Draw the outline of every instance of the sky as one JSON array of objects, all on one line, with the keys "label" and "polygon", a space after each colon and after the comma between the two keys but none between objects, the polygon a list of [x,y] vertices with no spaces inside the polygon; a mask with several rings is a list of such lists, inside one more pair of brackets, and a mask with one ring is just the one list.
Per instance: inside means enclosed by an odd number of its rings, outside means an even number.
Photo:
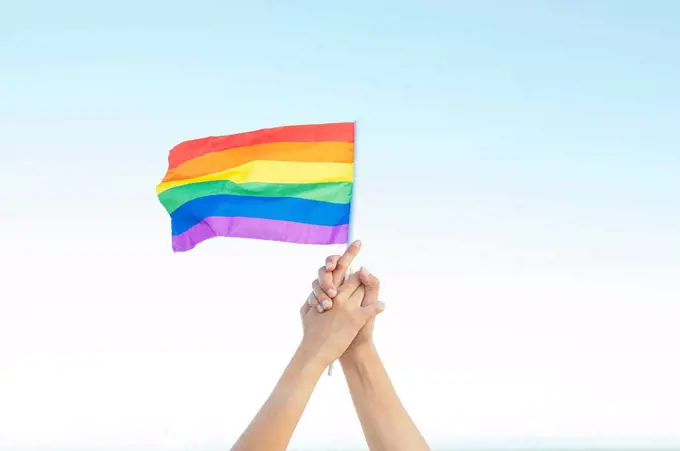
[{"label": "sky", "polygon": [[[290,124],[357,120],[354,232],[365,243],[360,262],[382,280],[382,299],[388,307],[376,325],[376,343],[404,404],[432,446],[680,446],[680,168],[680,4],[673,1],[358,1],[120,1],[112,2],[0,1],[0,450],[228,449],[264,401],[301,339],[298,311],[329,248],[233,239],[214,239],[185,254],[172,254],[169,218],[154,193],[167,168],[167,150],[182,140]],[[294,449],[361,447],[362,434],[340,371],[321,380],[292,441]]]}]

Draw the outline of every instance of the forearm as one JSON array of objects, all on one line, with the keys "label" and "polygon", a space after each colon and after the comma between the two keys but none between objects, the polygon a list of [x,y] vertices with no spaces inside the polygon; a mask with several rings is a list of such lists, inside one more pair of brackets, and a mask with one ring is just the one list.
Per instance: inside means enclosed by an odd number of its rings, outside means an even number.
[{"label": "forearm", "polygon": [[324,365],[319,363],[313,354],[301,347],[297,351],[282,375],[275,388],[256,416],[234,446],[231,451],[284,451],[286,448],[316,385],[324,369]]},{"label": "forearm", "polygon": [[370,451],[426,451],[430,449],[402,404],[391,382],[384,366],[375,348],[371,345],[364,348],[351,355],[345,356],[340,360],[354,405],[358,414]]}]

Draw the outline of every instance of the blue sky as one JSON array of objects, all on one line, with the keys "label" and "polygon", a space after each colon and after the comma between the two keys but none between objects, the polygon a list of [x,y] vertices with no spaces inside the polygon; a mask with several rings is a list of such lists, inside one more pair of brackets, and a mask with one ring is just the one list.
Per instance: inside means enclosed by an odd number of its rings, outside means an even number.
[{"label": "blue sky", "polygon": [[[289,266],[293,253],[311,276],[326,250],[223,240],[181,257],[171,255],[169,221],[153,190],[165,172],[167,150],[181,140],[286,124],[357,120],[356,232],[367,243],[366,262],[386,280],[384,292],[397,306],[384,327],[385,352],[402,372],[404,391],[431,435],[441,442],[506,441],[513,437],[580,437],[586,440],[680,439],[662,405],[680,397],[672,378],[680,372],[671,362],[679,338],[670,319],[679,314],[677,276],[680,267],[680,57],[680,4],[672,1],[452,1],[404,2],[203,1],[125,2],[43,1],[4,2],[0,7],[0,187],[4,193],[0,221],[3,271],[12,279],[0,304],[0,337],[15,342],[26,333],[25,348],[1,348],[15,372],[0,408],[0,419],[12,420],[12,435],[0,435],[0,443],[34,445],[30,430],[43,428],[48,443],[102,443],[115,436],[155,445],[162,433],[136,431],[131,425],[79,434],[79,408],[58,427],[15,415],[23,393],[36,393],[32,381],[49,341],[52,353],[82,353],[83,340],[59,334],[49,315],[90,336],[90,343],[113,346],[101,365],[131,365],[125,350],[159,352],[143,327],[124,323],[145,304],[151,319],[170,298],[177,317],[155,331],[174,344],[173,326],[188,314],[196,316],[194,341],[182,342],[196,366],[209,364],[194,357],[216,337],[206,335],[212,316],[233,315],[241,306],[187,303],[193,280],[223,264],[245,281],[264,259]],[[476,356],[509,353],[492,345],[513,342],[517,364],[514,383],[483,379],[501,370]],[[449,413],[461,427],[451,429],[431,401],[418,399],[420,377],[428,377],[435,395],[460,408]],[[269,388],[265,377],[231,414],[239,428]],[[291,297],[309,285],[303,269],[288,269],[277,276]],[[451,388],[446,380],[452,362],[447,353],[469,364],[466,387]],[[562,351],[551,370],[531,367],[537,343]],[[216,442],[228,441],[215,422],[182,431],[187,444],[213,434]],[[485,401],[516,419],[470,412],[489,383],[500,388]],[[418,358],[434,339],[439,357],[420,362],[429,372],[419,374],[407,360]],[[127,343],[118,343],[110,314],[135,331]],[[543,406],[541,399],[570,380],[578,380],[570,393]],[[588,380],[564,371],[599,364],[600,379]],[[145,299],[115,300],[102,286],[124,293],[137,286]],[[423,302],[444,302],[443,313],[433,320],[421,311]],[[314,444],[315,420],[303,424],[299,444]],[[653,394],[643,392],[653,373],[669,379]],[[532,391],[531,374],[545,370],[545,393]],[[104,268],[74,288],[68,277]],[[620,373],[629,374],[617,393],[606,381]],[[644,361],[650,373],[632,375],[627,364]],[[67,367],[50,360],[53,372],[75,381]],[[230,336],[217,333],[224,342],[213,351],[230,353]],[[261,371],[274,375],[282,362],[261,363]],[[320,395],[325,400],[342,395],[341,384]],[[58,406],[63,400],[47,390],[43,402]],[[286,327],[274,321],[267,326],[272,333],[288,334]],[[151,375],[166,370],[171,360],[146,369]],[[644,409],[658,412],[654,423],[645,423]],[[530,407],[522,415],[513,410],[524,398]],[[549,418],[551,427],[535,429],[537,418]],[[168,270],[180,286],[168,292]],[[350,411],[340,411],[345,425],[354,424]],[[203,296],[221,285],[204,281]],[[420,331],[419,338],[404,338],[403,329]],[[520,381],[526,385],[516,396],[507,393]],[[50,288],[35,286],[35,276],[51,282]],[[602,410],[587,403],[602,394]],[[622,396],[634,396],[628,405],[616,407]],[[219,418],[219,412],[207,410],[203,418]],[[476,343],[459,350],[452,342]],[[360,440],[355,427],[348,443]],[[64,291],[69,300],[51,299]],[[263,301],[271,309],[276,298]]]},{"label": "blue sky", "polygon": [[[369,183],[391,184],[397,205],[403,196],[432,197],[432,192],[455,188],[468,189],[492,202],[498,193],[536,203],[536,208],[591,209],[595,214],[620,215],[623,222],[649,213],[663,215],[677,224],[678,218],[667,207],[679,190],[672,176],[677,161],[677,138],[672,129],[678,118],[678,60],[672,56],[680,38],[672,25],[678,13],[672,2],[600,2],[432,2],[421,5],[396,2],[343,2],[341,6],[310,6],[309,2],[235,2],[157,3],[103,5],[77,2],[55,4],[26,2],[5,6],[3,29],[2,114],[6,128],[3,149],[15,163],[27,160],[26,136],[46,152],[38,159],[81,164],[94,159],[114,165],[136,163],[131,175],[164,170],[160,150],[191,137],[245,130],[284,123],[355,119],[359,121],[359,149],[365,166],[380,166],[380,173],[358,174]],[[417,169],[428,176],[414,184],[409,169],[413,149],[428,149]],[[131,183],[124,185],[137,193],[143,186]]]}]

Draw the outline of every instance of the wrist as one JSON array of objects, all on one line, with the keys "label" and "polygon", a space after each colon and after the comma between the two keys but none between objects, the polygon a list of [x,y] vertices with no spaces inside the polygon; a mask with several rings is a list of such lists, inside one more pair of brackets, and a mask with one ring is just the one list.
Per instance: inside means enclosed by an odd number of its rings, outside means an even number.
[{"label": "wrist", "polygon": [[357,345],[350,346],[340,358],[340,362],[343,368],[351,366],[363,361],[368,360],[377,355],[377,351],[372,341],[371,341]]},{"label": "wrist", "polygon": [[299,365],[307,369],[311,373],[317,373],[322,374],[326,367],[330,364],[325,357],[318,346],[310,345],[303,341],[298,347],[294,355],[293,360]]}]

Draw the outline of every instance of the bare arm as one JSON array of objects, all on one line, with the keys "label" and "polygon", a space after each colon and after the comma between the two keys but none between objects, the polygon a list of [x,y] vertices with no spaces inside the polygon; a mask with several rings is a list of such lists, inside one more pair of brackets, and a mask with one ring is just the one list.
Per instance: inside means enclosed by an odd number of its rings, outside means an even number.
[{"label": "bare arm", "polygon": [[374,346],[370,345],[362,347],[342,356],[340,360],[357,414],[370,450],[375,451],[429,451],[430,449],[401,402],[393,386],[386,370]]},{"label": "bare arm", "polygon": [[306,350],[301,346],[294,355],[268,399],[234,446],[231,451],[285,451],[294,431],[317,383],[325,368],[325,364],[315,357],[312,352]]},{"label": "bare arm", "polygon": [[[420,433],[399,399],[382,362],[374,346],[372,337],[374,320],[370,320],[363,327],[340,359],[347,383],[368,444],[371,451],[429,451],[429,447]],[[325,266],[318,270],[318,279],[313,283],[312,305],[326,311],[333,309],[332,294],[343,282],[345,272],[358,253],[361,246],[361,242],[354,242],[342,256],[331,256],[327,258]],[[364,288],[364,297],[361,303],[365,306],[379,304],[379,280],[363,268],[358,273]]]},{"label": "bare arm", "polygon": [[332,312],[320,313],[307,302],[302,306],[300,313],[303,325],[303,338],[300,346],[268,399],[232,449],[232,451],[284,451],[287,446],[317,383],[325,368],[344,353],[362,327],[383,310],[380,305],[361,306],[364,295],[358,275],[353,275],[338,291],[335,307]]}]

